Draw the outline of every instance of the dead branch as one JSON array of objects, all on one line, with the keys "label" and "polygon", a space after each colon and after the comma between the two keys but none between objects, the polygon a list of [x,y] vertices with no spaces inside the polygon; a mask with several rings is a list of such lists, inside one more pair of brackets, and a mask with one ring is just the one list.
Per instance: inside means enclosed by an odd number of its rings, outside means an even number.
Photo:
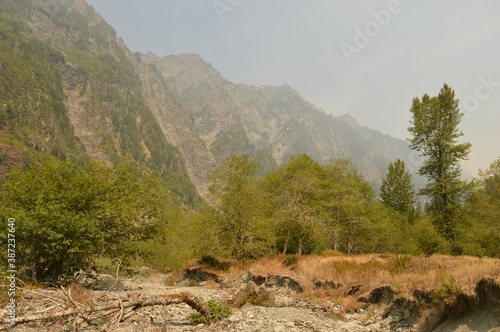
[{"label": "dead branch", "polygon": [[113,287],[117,284],[119,277],[119,273],[120,267],[122,263],[122,261],[120,259],[116,258],[117,261],[118,259],[118,263],[116,273],[116,277],[114,282],[109,288],[107,291],[108,292],[110,292]]},{"label": "dead branch", "polygon": [[45,312],[21,317],[17,317],[12,320],[8,319],[1,319],[0,324],[8,324],[12,323],[17,324],[40,320],[53,319],[77,315],[79,316],[83,316],[101,311],[114,310],[112,309],[119,310],[121,314],[125,308],[133,307],[133,311],[143,307],[159,305],[168,305],[173,304],[186,303],[201,314],[207,316],[210,312],[210,307],[203,302],[197,297],[190,293],[184,292],[179,294],[161,295],[150,297],[146,297],[122,299],[114,299],[105,304],[91,307],[77,308],[60,312]]}]

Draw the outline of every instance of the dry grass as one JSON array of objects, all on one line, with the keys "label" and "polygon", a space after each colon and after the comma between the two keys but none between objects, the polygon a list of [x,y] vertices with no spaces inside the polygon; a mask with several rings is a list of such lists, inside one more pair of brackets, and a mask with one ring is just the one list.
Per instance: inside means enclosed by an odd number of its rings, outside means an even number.
[{"label": "dry grass", "polygon": [[[296,267],[291,269],[282,264],[284,256],[279,255],[272,257],[266,257],[253,262],[246,267],[251,273],[263,275],[272,274],[286,275],[294,277],[301,281],[305,290],[304,295],[318,297],[333,296],[338,297],[343,296],[353,285],[362,285],[358,294],[364,293],[374,288],[385,285],[392,286],[394,290],[403,293],[409,293],[416,289],[427,290],[433,290],[438,289],[448,282],[453,281],[458,291],[468,294],[472,294],[476,283],[481,279],[487,277],[496,278],[500,276],[500,259],[482,258],[463,256],[452,256],[436,255],[428,257],[418,256],[396,256],[380,257],[376,255],[345,256],[341,255],[327,256],[301,256]],[[343,287],[331,290],[313,289],[313,283],[318,280],[329,280],[342,283]],[[234,270],[233,273],[240,272]]]},{"label": "dry grass", "polygon": [[[248,271],[256,275],[266,275],[269,273],[277,275],[286,275],[295,276],[298,274],[300,267],[299,269],[293,268],[288,267],[283,264],[284,255],[276,255],[278,256],[266,257],[262,258],[254,262],[248,266]],[[307,257],[308,256],[304,256],[299,258],[299,262]]]},{"label": "dry grass", "polygon": [[[474,294],[474,288],[477,282],[484,278],[500,279],[500,259],[471,257],[467,256],[455,256],[435,255],[427,257],[422,256],[390,255],[357,255],[349,256],[333,251],[326,255],[320,256],[316,255],[300,256],[296,264],[287,267],[284,255],[271,256],[252,261],[239,262],[235,260],[222,260],[231,263],[231,268],[227,271],[212,271],[221,276],[233,276],[242,274],[248,271],[255,275],[265,276],[269,274],[275,275],[290,276],[299,282],[304,290],[300,296],[315,299],[319,302],[327,299],[334,300],[345,307],[355,310],[363,305],[352,299],[362,296],[368,296],[372,289],[383,286],[389,286],[400,295],[411,295],[414,290],[431,291],[441,290],[445,297],[450,290],[466,294]],[[314,288],[314,281],[329,281],[343,285],[336,289]],[[192,260],[183,267],[201,267],[199,260]],[[354,285],[360,287],[354,297],[346,295]]]}]

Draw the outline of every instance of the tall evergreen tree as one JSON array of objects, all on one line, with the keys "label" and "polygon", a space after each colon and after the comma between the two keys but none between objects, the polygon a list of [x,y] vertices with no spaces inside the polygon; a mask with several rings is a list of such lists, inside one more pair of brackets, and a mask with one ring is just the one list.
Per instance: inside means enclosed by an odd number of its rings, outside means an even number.
[{"label": "tall evergreen tree", "polygon": [[464,134],[458,128],[463,114],[459,109],[459,101],[455,96],[455,92],[445,83],[437,96],[431,97],[425,93],[422,99],[414,98],[410,111],[413,115],[412,126],[407,129],[414,136],[409,140],[411,148],[418,151],[427,158],[418,173],[429,180],[427,186],[419,193],[430,197],[430,203],[428,209],[433,215],[435,225],[442,235],[449,240],[455,239],[460,216],[460,209],[466,185],[461,179],[460,160],[466,160],[471,147],[470,143],[458,143],[458,138]]},{"label": "tall evergreen tree", "polygon": [[406,170],[404,162],[399,159],[394,162],[389,164],[387,176],[382,180],[382,184],[380,188],[380,196],[381,200],[384,205],[405,215],[410,215],[415,210],[414,205],[416,201],[415,196],[414,187],[412,183],[412,178],[411,173]]}]

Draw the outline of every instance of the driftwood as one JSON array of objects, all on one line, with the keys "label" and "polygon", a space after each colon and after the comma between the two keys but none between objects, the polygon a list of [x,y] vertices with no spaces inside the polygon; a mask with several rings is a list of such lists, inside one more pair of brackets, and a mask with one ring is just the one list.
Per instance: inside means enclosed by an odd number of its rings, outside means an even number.
[{"label": "driftwood", "polygon": [[[179,294],[161,295],[150,297],[144,297],[129,299],[123,299],[115,298],[102,305],[90,306],[85,306],[81,305],[73,309],[60,312],[43,312],[27,316],[17,317],[13,319],[4,319],[0,321],[0,324],[17,324],[35,321],[39,320],[54,319],[72,316],[77,316],[85,318],[90,314],[105,311],[113,311],[118,312],[117,321],[123,321],[126,317],[130,317],[133,312],[139,308],[158,305],[168,305],[173,304],[186,303],[201,314],[207,316],[210,312],[211,308],[191,293],[183,292]],[[124,309],[133,307],[130,313],[124,314]]]}]

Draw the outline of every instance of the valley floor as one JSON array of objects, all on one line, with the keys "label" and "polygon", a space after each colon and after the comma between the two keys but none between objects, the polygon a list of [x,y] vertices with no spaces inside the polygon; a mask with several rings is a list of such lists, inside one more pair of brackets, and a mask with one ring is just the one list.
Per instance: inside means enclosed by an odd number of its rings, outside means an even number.
[{"label": "valley floor", "polygon": [[[118,299],[124,302],[131,299],[153,297],[162,294],[177,294],[188,292],[205,301],[214,300],[223,303],[232,303],[232,313],[218,322],[207,325],[197,324],[187,316],[196,312],[185,303],[142,307],[120,323],[106,325],[107,319],[115,314],[92,321],[98,325],[89,326],[83,318],[56,319],[20,324],[11,331],[159,331],[256,331],[269,332],[290,331],[399,332],[422,331],[455,332],[500,332],[500,288],[498,282],[499,260],[449,257],[412,258],[413,266],[386,280],[378,279],[375,271],[370,271],[371,278],[360,284],[361,270],[347,278],[346,274],[336,276],[342,283],[320,278],[329,275],[334,277],[332,271],[310,276],[315,268],[321,268],[321,262],[327,261],[329,267],[333,258],[346,265],[350,259],[349,272],[361,268],[366,272],[368,267],[380,270],[382,265],[373,264],[375,260],[382,263],[394,258],[381,258],[377,256],[366,256],[331,258],[303,256],[293,268],[281,265],[282,257],[267,258],[226,272],[216,271],[194,261],[178,274],[161,274],[150,271],[133,277],[121,277],[117,279],[110,275],[100,275],[93,285],[93,289],[79,287],[60,289],[24,289],[19,308],[20,315],[25,316],[45,312],[59,312],[73,308],[96,305],[98,301]],[[464,273],[468,268],[482,274],[480,280],[471,277],[444,279],[434,285],[414,281],[410,286],[404,284],[402,274],[410,272],[425,261],[429,267],[434,260],[439,261],[438,271],[446,268],[447,273],[455,274],[454,266]],[[240,306],[235,303],[244,290],[257,289],[268,295],[271,300],[266,306],[247,303]],[[434,270],[429,268],[426,278],[435,279]],[[389,265],[383,265],[385,271]]]}]

